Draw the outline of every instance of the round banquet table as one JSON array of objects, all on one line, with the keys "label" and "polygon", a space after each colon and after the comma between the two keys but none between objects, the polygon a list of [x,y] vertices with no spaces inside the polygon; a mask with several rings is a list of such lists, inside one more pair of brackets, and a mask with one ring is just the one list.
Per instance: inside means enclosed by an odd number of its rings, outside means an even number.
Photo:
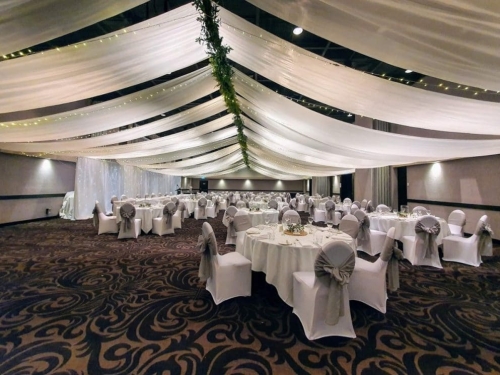
[{"label": "round banquet table", "polygon": [[[247,209],[241,209],[248,213],[253,228],[254,226],[265,224],[265,215],[270,217],[270,223],[278,223],[278,219],[279,211],[270,209],[268,210],[254,211],[250,211]],[[228,224],[225,214],[222,219],[222,222],[227,228]]]},{"label": "round banquet table", "polygon": [[[335,233],[334,231],[317,231],[318,235],[321,239],[321,246],[313,243],[313,235],[309,234],[306,236],[292,236],[283,234],[276,229],[267,228],[259,231],[255,234],[245,233],[244,244],[237,251],[243,255],[252,262],[252,270],[265,273],[267,282],[275,286],[281,299],[290,306],[293,306],[293,273],[299,271],[304,271],[313,272],[315,260],[323,245],[330,241],[339,240],[344,241],[350,245],[356,253],[356,245],[354,240],[348,235],[342,232]],[[275,235],[275,240],[268,239],[268,233],[273,230]],[[256,231],[255,227],[248,231]]]},{"label": "round banquet table", "polygon": [[[152,228],[152,222],[153,218],[162,217],[163,215],[163,206],[156,206],[152,207],[136,207],[136,214],[135,219],[141,219],[141,228],[144,233],[149,233]],[[117,209],[115,214],[116,216],[116,221],[118,225],[122,220],[119,209]]]},{"label": "round banquet table", "polygon": [[[415,236],[415,226],[418,219],[417,217],[404,218],[400,218],[396,215],[392,213],[378,214],[380,213],[372,213],[368,215],[370,219],[370,229],[381,231],[386,233],[391,227],[395,227],[395,239],[399,240],[404,236]],[[442,239],[451,234],[449,227],[446,221],[441,218],[437,218],[440,224],[441,229],[436,241],[438,245],[442,244]]]},{"label": "round banquet table", "polygon": [[198,200],[188,199],[181,199],[180,201],[184,203],[187,211],[188,213],[188,215],[190,215],[195,212],[194,211],[194,210],[198,202]]}]

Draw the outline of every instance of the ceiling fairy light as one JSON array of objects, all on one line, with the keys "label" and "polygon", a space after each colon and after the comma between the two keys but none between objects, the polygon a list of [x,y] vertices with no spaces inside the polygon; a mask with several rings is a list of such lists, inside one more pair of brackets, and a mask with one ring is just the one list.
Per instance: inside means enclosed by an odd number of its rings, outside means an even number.
[{"label": "ceiling fairy light", "polygon": [[293,31],[293,34],[298,35],[300,35],[303,31],[303,29],[299,27],[295,27]]}]

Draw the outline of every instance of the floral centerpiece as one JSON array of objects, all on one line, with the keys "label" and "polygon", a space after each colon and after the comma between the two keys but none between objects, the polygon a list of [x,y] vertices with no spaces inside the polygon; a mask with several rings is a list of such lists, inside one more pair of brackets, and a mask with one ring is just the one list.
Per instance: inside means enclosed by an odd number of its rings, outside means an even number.
[{"label": "floral centerpiece", "polygon": [[290,223],[291,224],[287,224],[285,232],[286,234],[299,235],[305,235],[306,233],[304,230],[304,225],[300,224],[301,223],[296,224]]},{"label": "floral centerpiece", "polygon": [[151,204],[149,203],[143,203],[139,204],[140,209],[141,208],[146,207],[151,207]]}]

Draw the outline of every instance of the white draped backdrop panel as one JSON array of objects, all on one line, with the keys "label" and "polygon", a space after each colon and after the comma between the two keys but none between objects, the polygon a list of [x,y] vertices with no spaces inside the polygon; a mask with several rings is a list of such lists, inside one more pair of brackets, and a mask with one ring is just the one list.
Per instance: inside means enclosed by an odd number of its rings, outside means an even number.
[{"label": "white draped backdrop panel", "polygon": [[102,208],[107,212],[111,212],[112,207],[110,202],[111,196],[115,195],[119,197],[123,194],[135,198],[137,194],[144,196],[145,194],[160,193],[164,194],[174,192],[181,183],[181,178],[176,176],[169,176],[148,171],[132,166],[124,166],[112,161],[91,159],[89,158],[78,158],[76,167],[75,184],[75,218],[78,220],[83,220],[91,217],[96,199],[100,202]]}]

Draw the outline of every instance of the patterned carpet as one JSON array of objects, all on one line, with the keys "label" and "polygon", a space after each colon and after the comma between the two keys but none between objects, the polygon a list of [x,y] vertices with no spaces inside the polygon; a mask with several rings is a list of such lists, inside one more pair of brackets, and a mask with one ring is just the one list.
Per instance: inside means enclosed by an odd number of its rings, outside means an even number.
[{"label": "patterned carpet", "polygon": [[[300,322],[287,305],[280,300],[274,288],[266,283],[262,273],[253,273],[252,297],[232,299],[216,307],[197,277],[199,254],[193,249],[203,221],[185,220],[185,227],[173,236],[142,235],[138,240],[117,240],[115,235],[97,235],[90,220],[76,222],[56,219],[0,228],[0,375],[27,374],[121,374],[125,375],[162,374],[500,374],[500,251],[478,268],[443,262],[444,270],[421,267],[412,268],[407,262],[401,263],[401,289],[389,296],[387,315],[382,314],[360,303],[350,302],[357,339],[327,338],[311,342],[305,338]],[[233,250],[223,245],[226,230],[221,223],[221,215],[208,221],[214,226],[221,252]]]}]

